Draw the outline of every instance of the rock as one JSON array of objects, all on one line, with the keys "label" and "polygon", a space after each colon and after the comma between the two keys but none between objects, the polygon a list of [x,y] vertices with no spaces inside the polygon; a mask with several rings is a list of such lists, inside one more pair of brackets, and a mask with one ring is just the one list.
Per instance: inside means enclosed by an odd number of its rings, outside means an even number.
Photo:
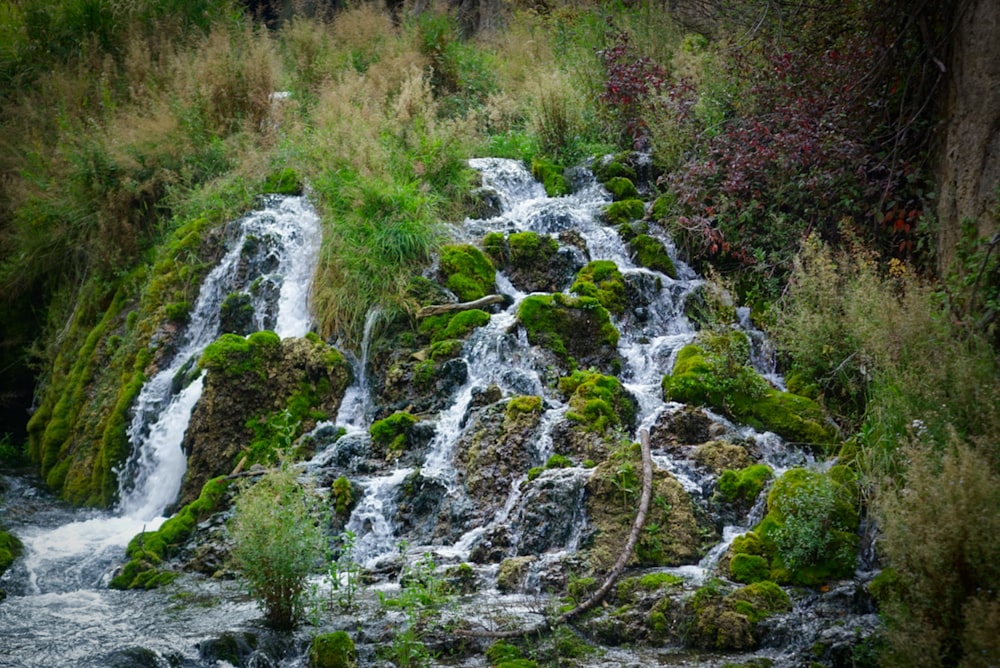
[{"label": "rock", "polygon": [[510,531],[516,538],[515,553],[520,556],[539,554],[566,547],[577,528],[584,521],[580,502],[590,471],[576,468],[564,469],[548,469],[527,485],[520,502],[510,518]]},{"label": "rock", "polygon": [[502,593],[514,593],[523,589],[530,565],[535,562],[537,558],[533,556],[520,556],[506,559],[501,563],[497,575],[497,588]]},{"label": "rock", "polygon": [[352,639],[344,630],[331,633],[322,634],[315,637],[310,644],[309,651],[309,668],[357,668],[357,653]]}]

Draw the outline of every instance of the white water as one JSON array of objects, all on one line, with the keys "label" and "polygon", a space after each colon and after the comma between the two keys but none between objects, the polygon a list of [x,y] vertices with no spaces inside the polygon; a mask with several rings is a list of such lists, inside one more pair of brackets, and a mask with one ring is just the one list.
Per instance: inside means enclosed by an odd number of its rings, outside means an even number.
[{"label": "white water", "polygon": [[[303,197],[270,198],[266,207],[235,222],[236,235],[224,257],[205,279],[172,362],[146,382],[134,403],[134,418],[128,430],[133,455],[121,473],[120,502],[116,513],[63,513],[64,523],[27,526],[17,532],[24,544],[24,556],[6,580],[17,577],[22,585],[0,605],[0,665],[77,665],[64,650],[52,651],[61,644],[46,636],[45,622],[34,619],[33,612],[59,620],[60,634],[76,643],[72,651],[81,657],[93,657],[110,650],[115,643],[135,642],[148,634],[149,619],[133,618],[119,610],[119,595],[105,588],[112,571],[121,563],[127,543],[140,532],[155,530],[165,519],[164,510],[176,500],[186,469],[186,457],[182,449],[183,436],[202,389],[202,375],[189,373],[206,346],[220,335],[220,306],[227,295],[240,290],[254,296],[255,321],[272,328],[282,336],[304,336],[309,330],[308,292],[318,250],[320,221],[310,205]],[[281,287],[275,302],[253,295],[252,283],[256,280]],[[186,376],[190,381],[177,390],[175,379]],[[18,636],[17,644],[8,643],[7,633]],[[264,275],[254,271],[254,265],[263,269]],[[41,623],[42,632],[32,627]]]}]

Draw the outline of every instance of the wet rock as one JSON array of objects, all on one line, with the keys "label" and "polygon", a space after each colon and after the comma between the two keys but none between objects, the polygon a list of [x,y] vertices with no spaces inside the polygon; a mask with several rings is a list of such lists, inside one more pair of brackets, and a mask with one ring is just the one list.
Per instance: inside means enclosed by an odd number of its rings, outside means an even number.
[{"label": "wet rock", "polygon": [[701,466],[708,469],[717,474],[721,473],[725,470],[744,469],[752,463],[752,459],[746,446],[719,440],[713,440],[696,447],[692,454],[692,459]]},{"label": "wet rock", "polygon": [[510,558],[503,561],[500,565],[497,575],[497,588],[502,593],[513,593],[523,589],[528,573],[531,564],[536,561],[536,557],[532,556],[520,556]]},{"label": "wet rock", "polygon": [[516,554],[520,556],[544,553],[551,550],[567,547],[577,528],[583,521],[581,503],[586,482],[590,472],[582,469],[549,469],[526,486],[522,499],[512,515],[510,522],[511,531],[516,538]]},{"label": "wet rock", "polygon": [[498,526],[486,531],[475,545],[470,552],[470,561],[479,564],[497,564],[512,553],[513,542],[510,530],[505,526]]},{"label": "wet rock", "polygon": [[650,443],[652,448],[658,450],[668,450],[674,446],[681,445],[696,445],[704,443],[711,439],[713,431],[713,422],[702,409],[690,406],[685,406],[676,411],[665,411],[660,415],[650,431]]},{"label": "wet rock", "polygon": [[563,235],[557,237],[533,232],[518,232],[505,236],[501,233],[494,233],[486,237],[482,243],[496,266],[503,271],[515,288],[523,292],[560,292],[568,288],[575,274],[586,262],[584,255],[574,246],[560,246]]}]

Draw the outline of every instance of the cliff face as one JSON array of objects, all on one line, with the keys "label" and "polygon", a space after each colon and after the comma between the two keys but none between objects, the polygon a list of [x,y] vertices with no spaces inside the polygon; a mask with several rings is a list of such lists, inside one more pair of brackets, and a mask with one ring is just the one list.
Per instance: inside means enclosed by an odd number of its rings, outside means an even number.
[{"label": "cliff face", "polygon": [[961,4],[954,18],[951,58],[948,67],[949,83],[943,144],[940,150],[938,172],[939,270],[946,271],[955,257],[955,248],[960,238],[962,220],[975,219],[979,236],[990,236],[999,229],[997,215],[997,188],[1000,183],[1000,40],[995,39],[1000,32],[1000,4],[992,0],[970,0]]}]

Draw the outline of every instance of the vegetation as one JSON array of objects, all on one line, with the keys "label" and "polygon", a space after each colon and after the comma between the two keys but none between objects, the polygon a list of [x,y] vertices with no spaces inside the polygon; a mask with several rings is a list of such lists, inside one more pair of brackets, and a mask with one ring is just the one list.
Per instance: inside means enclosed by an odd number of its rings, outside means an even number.
[{"label": "vegetation", "polygon": [[292,468],[285,466],[277,470],[269,472],[241,489],[234,503],[234,515],[229,527],[233,542],[232,555],[234,562],[250,593],[264,609],[268,624],[279,630],[287,630],[295,627],[305,614],[306,577],[316,568],[318,556],[322,554],[323,538],[317,523],[317,505],[310,492],[299,483]]}]

